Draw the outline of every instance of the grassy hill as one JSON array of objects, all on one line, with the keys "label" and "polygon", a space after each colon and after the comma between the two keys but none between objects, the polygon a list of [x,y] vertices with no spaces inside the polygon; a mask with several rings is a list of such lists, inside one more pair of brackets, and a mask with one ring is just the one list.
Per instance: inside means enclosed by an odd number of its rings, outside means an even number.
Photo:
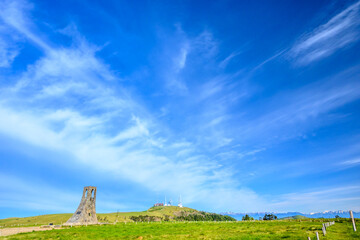
[{"label": "grassy hill", "polygon": [[[213,239],[242,239],[246,240],[253,239],[280,239],[303,240],[309,237],[316,240],[315,232],[321,232],[323,220],[317,219],[307,219],[302,221],[296,220],[261,221],[213,222],[165,222],[121,223],[106,225],[81,226],[50,231],[22,233],[6,237],[0,237],[0,239],[8,240],[23,239],[45,240],[52,239],[115,239],[140,239],[144,240],[151,239],[204,239],[208,240]],[[325,237],[321,235],[321,239],[336,240],[360,239],[360,231],[354,232],[350,221],[337,222],[327,229],[327,233]]]},{"label": "grassy hill", "polygon": [[103,214],[101,213],[97,214],[98,218],[98,220],[102,222],[103,221],[112,223],[117,221],[118,222],[124,222],[133,221],[132,219],[133,217],[146,216],[153,216],[155,219],[155,221],[159,221],[165,218],[165,216],[170,216],[171,218],[175,217],[181,213],[181,212],[192,213],[196,213],[200,211],[197,211],[197,210],[185,207],[181,208],[176,206],[161,206],[157,207],[152,207],[145,211],[135,212],[129,212],[107,213]]},{"label": "grassy hill", "polygon": [[292,216],[281,218],[282,219],[286,220],[289,219],[296,219],[294,220],[299,219],[309,219],[307,217],[300,215],[294,215],[296,216]]},{"label": "grassy hill", "polygon": [[12,218],[0,219],[0,226],[5,227],[29,226],[39,225],[43,225],[51,223],[58,224],[64,223],[73,215],[69,213],[64,213],[66,214],[53,214],[34,216],[30,217],[18,218]]},{"label": "grassy hill", "polygon": [[[290,219],[273,221],[208,221],[173,221],[176,219],[189,216],[193,217],[198,216],[212,216],[211,213],[206,213],[189,208],[167,207],[154,207],[145,211],[137,212],[126,212],[98,214],[99,218],[107,218],[108,223],[118,223],[114,224],[68,227],[63,229],[40,232],[19,233],[15,235],[0,237],[3,240],[14,239],[124,239],[233,239],[305,239],[309,236],[315,240],[315,231],[321,233],[322,223],[335,220],[333,219],[308,219],[301,216],[294,216]],[[61,224],[68,220],[72,214],[53,214],[32,217],[0,219],[0,227],[17,227],[17,225],[24,226],[43,225],[51,222],[54,224]],[[343,240],[352,239],[360,239],[360,232],[353,232],[350,219],[335,219],[336,224],[327,228],[327,235],[321,239]],[[134,222],[131,217],[154,216],[162,219],[166,216],[171,216],[170,221]],[[360,219],[356,219],[357,227],[360,223]],[[215,214],[214,216],[220,217],[221,215]]]},{"label": "grassy hill", "polygon": [[[135,212],[126,212],[104,213],[97,213],[98,221],[110,223],[119,222],[149,221],[162,221],[166,220],[170,221],[179,220],[193,220],[192,216],[197,215],[202,216],[210,214],[193,209],[185,207],[181,208],[176,206],[163,206],[161,207],[153,207],[145,211]],[[59,225],[66,222],[72,215],[71,213],[66,213],[64,214],[53,214],[36,216],[30,217],[18,218],[14,218],[0,219],[0,227],[12,227],[23,226],[46,225],[52,223],[55,225]],[[226,217],[221,215],[217,214],[211,214],[217,217]],[[227,215],[225,220],[230,220]]]}]

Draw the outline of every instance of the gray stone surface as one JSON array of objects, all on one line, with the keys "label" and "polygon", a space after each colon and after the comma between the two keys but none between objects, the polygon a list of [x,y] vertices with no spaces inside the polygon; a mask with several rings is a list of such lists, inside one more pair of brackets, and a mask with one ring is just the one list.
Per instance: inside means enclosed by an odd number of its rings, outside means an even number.
[{"label": "gray stone surface", "polygon": [[357,231],[356,226],[353,214],[352,210],[350,210],[350,217],[352,221],[353,226],[353,230],[356,231],[356,229]]},{"label": "gray stone surface", "polygon": [[63,225],[82,225],[93,224],[97,224],[96,209],[95,205],[96,201],[96,193],[97,189],[96,187],[88,186],[89,187],[84,187],[82,198],[80,203],[77,209],[70,219]]}]

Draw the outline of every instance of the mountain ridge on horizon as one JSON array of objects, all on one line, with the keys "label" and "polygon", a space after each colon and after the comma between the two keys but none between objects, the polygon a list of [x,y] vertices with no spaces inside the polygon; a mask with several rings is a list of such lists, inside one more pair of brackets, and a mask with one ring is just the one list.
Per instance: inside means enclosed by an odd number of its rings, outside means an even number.
[{"label": "mountain ridge on horizon", "polygon": [[[277,215],[278,218],[282,218],[287,217],[299,215],[310,218],[335,218],[336,215],[346,218],[351,216],[350,215],[349,211],[341,210],[335,210],[337,211],[332,211],[314,212],[310,213],[294,212],[251,212],[245,213],[227,212],[219,213],[221,214],[230,216],[235,218],[238,220],[240,219],[247,214],[255,219],[257,219],[261,218],[266,214],[273,214]],[[360,212],[357,212],[353,211],[353,213],[355,218],[360,218]]]}]

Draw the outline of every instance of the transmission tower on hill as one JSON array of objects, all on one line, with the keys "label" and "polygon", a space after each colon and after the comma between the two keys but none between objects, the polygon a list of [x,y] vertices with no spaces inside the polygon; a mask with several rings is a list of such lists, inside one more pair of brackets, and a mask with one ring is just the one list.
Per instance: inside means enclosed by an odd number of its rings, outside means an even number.
[{"label": "transmission tower on hill", "polygon": [[178,207],[182,208],[183,207],[181,199],[181,195],[179,196]]},{"label": "transmission tower on hill", "polygon": [[166,199],[166,195],[165,197],[164,206],[168,206]]}]

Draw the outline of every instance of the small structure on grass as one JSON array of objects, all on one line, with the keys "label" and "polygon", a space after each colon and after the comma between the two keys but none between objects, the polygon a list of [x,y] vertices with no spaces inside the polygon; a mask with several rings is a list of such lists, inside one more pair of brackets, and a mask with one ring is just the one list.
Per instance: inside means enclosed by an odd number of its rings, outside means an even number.
[{"label": "small structure on grass", "polygon": [[179,197],[178,207],[183,208],[181,197],[181,194]]},{"label": "small structure on grass", "polygon": [[164,206],[164,204],[162,203],[156,203],[155,202],[154,207],[160,206]]}]

